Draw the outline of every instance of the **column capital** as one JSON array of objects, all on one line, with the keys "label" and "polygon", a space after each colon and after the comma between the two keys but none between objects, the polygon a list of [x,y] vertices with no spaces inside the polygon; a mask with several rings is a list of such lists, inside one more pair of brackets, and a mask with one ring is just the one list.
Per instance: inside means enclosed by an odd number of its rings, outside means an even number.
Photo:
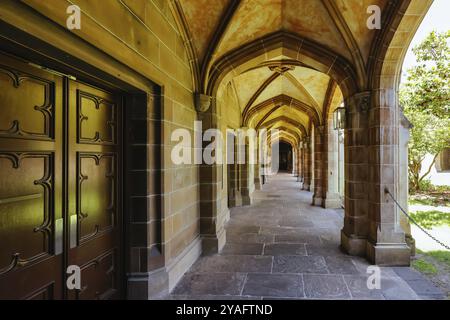
[{"label": "column capital", "polygon": [[348,99],[347,101],[347,105],[348,105],[351,112],[359,112],[366,113],[370,110],[372,102],[372,92],[370,91],[364,91],[355,94]]},{"label": "column capital", "polygon": [[322,136],[324,135],[325,131],[325,126],[323,125],[319,125],[321,126],[317,126],[316,129],[318,134]]}]

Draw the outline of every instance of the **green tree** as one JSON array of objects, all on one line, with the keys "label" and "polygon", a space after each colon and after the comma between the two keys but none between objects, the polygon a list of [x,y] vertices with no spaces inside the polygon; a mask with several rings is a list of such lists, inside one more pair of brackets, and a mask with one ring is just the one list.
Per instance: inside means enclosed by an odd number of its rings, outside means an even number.
[{"label": "green tree", "polygon": [[[401,86],[400,99],[405,115],[412,124],[411,137],[409,144],[409,170],[410,184],[415,191],[419,191],[422,182],[430,172],[440,152],[444,149],[450,147],[450,49],[449,45],[450,31],[439,33],[432,31],[425,40],[413,49],[417,61],[417,65],[408,70],[407,81]],[[425,174],[421,175],[423,160],[428,153],[434,156],[433,161],[429,168],[426,168]]]}]

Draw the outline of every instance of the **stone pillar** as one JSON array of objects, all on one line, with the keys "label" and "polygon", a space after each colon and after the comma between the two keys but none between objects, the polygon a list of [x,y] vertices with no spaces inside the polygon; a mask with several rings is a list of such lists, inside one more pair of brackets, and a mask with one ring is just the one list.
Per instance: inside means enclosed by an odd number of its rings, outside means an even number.
[{"label": "stone pillar", "polygon": [[261,190],[262,186],[260,174],[260,164],[258,163],[253,165],[254,169],[254,180],[255,190]]},{"label": "stone pillar", "polygon": [[304,154],[303,146],[303,142],[302,140],[299,144],[298,149],[298,159],[299,157],[298,166],[298,175],[297,182],[303,182],[303,177],[304,173],[303,172]]},{"label": "stone pillar", "polygon": [[[205,255],[218,253],[223,247],[226,241],[226,234],[224,226],[224,221],[220,217],[222,211],[219,193],[221,181],[219,181],[219,173],[222,168],[216,164],[209,165],[203,164],[199,167],[200,173],[200,214],[200,235],[202,239],[202,253]],[[203,132],[211,128],[217,128],[218,122],[215,101],[211,97],[197,94],[195,100],[199,120],[202,121],[202,126]],[[204,142],[203,149],[210,143]]]},{"label": "stone pillar", "polygon": [[244,152],[243,161],[245,163],[239,163],[239,180],[240,190],[242,201],[243,206],[251,205],[251,199],[250,176],[250,159],[249,155],[251,150],[250,150],[248,138],[246,138],[244,144],[240,148],[240,152]]},{"label": "stone pillar", "polygon": [[259,137],[256,138],[256,143],[255,147],[256,151],[255,157],[256,155],[256,162],[257,163],[253,164],[254,172],[254,182],[255,190],[261,190],[262,186],[261,179],[261,157],[259,147],[260,147],[259,142]]},{"label": "stone pillar", "polygon": [[368,229],[368,194],[369,190],[367,182],[369,172],[368,165],[368,124],[367,99],[371,99],[369,95],[365,93],[361,93],[347,99],[345,103],[346,107],[345,152],[345,211],[344,226],[341,232],[341,245],[346,252],[352,255],[366,256]]},{"label": "stone pillar", "polygon": [[326,189],[324,203],[324,208],[341,208],[342,204],[339,192],[339,163],[338,154],[339,142],[338,131],[334,129],[333,123],[328,119],[325,132],[324,145],[326,146],[326,150],[324,150],[324,172],[326,183]]},{"label": "stone pillar", "polygon": [[310,191],[311,177],[311,154],[310,143],[310,139],[311,138],[307,137],[304,142],[303,146],[304,156],[304,164],[303,168],[304,176],[302,187],[302,190]]},{"label": "stone pillar", "polygon": [[[408,145],[410,137],[410,130],[412,125],[404,115],[402,111],[400,115],[399,138],[399,146],[398,155],[399,159],[398,182],[398,201],[402,207],[408,212],[409,186],[409,182],[408,177],[409,173],[408,166]],[[401,227],[405,234],[405,239],[407,244],[411,249],[411,255],[414,256],[416,251],[415,240],[412,236],[411,231],[411,226],[408,218],[397,209],[397,213],[399,217]]]},{"label": "stone pillar", "polygon": [[234,140],[233,155],[233,162],[228,164],[229,178],[228,198],[229,206],[230,208],[240,206],[242,205],[242,199],[240,190],[239,179],[239,175],[238,152],[238,144],[235,136]]},{"label": "stone pillar", "polygon": [[371,96],[370,92],[359,93],[346,100],[347,112],[347,127],[345,133],[345,214],[344,227],[341,233],[341,245],[349,254],[365,256],[372,263],[384,266],[409,265],[410,259],[410,248],[406,245],[404,233],[401,229],[395,204],[383,190],[388,189],[396,198],[398,194],[396,176],[398,169],[398,130],[394,124],[398,123],[395,105],[396,94],[388,90],[381,90],[378,96]]},{"label": "stone pillar", "polygon": [[[160,96],[158,92],[146,95],[135,97],[130,101],[131,105],[125,111],[129,120],[127,122],[127,149],[124,155],[129,165],[127,171],[129,188],[125,189],[125,196],[128,203],[127,212],[128,217],[127,226],[130,235],[127,240],[128,252],[127,283],[127,299],[141,299],[146,300],[164,298],[169,292],[169,276],[165,265],[166,261],[167,240],[165,236],[163,226],[166,222],[164,204],[161,197],[161,178],[159,160],[161,156],[156,146],[163,142],[160,138],[156,138],[152,135],[161,125],[161,117],[169,121],[173,120],[165,114],[160,114],[161,98],[165,106],[170,103],[169,98]],[[170,167],[170,157],[165,165]],[[155,183],[155,187],[149,185],[150,181]],[[153,172],[159,172],[154,174],[150,177]]]},{"label": "stone pillar", "polygon": [[370,261],[379,265],[400,266],[406,266],[410,264],[410,248],[406,245],[405,234],[401,227],[399,210],[394,202],[384,190],[388,190],[397,199],[401,199],[399,188],[398,174],[400,169],[398,156],[399,148],[399,130],[398,130],[400,111],[397,92],[393,89],[387,88],[374,92],[373,105],[370,109],[369,126],[369,170],[368,174],[369,198],[369,224],[367,250],[367,256]]},{"label": "stone pillar", "polygon": [[298,177],[298,156],[297,149],[293,147],[292,149],[293,165],[293,172],[292,172],[294,177]]},{"label": "stone pillar", "polygon": [[312,204],[318,206],[322,206],[324,201],[325,180],[325,171],[326,166],[325,162],[326,158],[324,154],[325,141],[324,140],[324,126],[317,126],[314,131],[314,152],[313,156],[314,166],[314,177],[313,200]]}]

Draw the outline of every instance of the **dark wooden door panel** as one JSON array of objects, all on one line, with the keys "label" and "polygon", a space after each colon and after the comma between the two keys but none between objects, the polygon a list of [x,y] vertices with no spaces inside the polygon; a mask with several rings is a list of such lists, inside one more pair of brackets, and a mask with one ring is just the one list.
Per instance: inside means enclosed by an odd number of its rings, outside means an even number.
[{"label": "dark wooden door panel", "polygon": [[57,173],[61,170],[62,160],[61,144],[62,140],[61,113],[62,109],[62,78],[32,67],[25,63],[0,54],[0,224],[0,298],[21,299],[33,298],[58,299],[62,297],[62,241],[61,176]]},{"label": "dark wooden door panel", "polygon": [[106,299],[119,297],[120,286],[121,218],[120,208],[121,198],[120,182],[121,178],[120,170],[121,162],[120,120],[122,104],[121,97],[97,88],[77,82],[71,81],[69,93],[70,98],[69,107],[69,114],[71,126],[69,133],[69,168],[76,168],[69,173],[69,206],[71,226],[69,258],[69,264],[75,264],[80,266],[82,270],[82,290],[69,296],[75,299]]},{"label": "dark wooden door panel", "polygon": [[[7,55],[0,54],[0,299],[61,299],[65,296],[71,299],[113,299],[121,297],[121,178],[121,132],[122,100],[121,96],[44,71]],[[81,290],[68,290],[65,285],[65,270],[70,264],[81,267]]]}]

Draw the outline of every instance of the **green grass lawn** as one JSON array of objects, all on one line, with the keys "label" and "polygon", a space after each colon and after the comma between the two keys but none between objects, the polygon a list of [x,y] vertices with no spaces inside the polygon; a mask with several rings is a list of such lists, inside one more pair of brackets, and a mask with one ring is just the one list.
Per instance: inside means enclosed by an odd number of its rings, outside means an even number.
[{"label": "green grass lawn", "polygon": [[422,273],[428,275],[433,275],[437,274],[438,270],[437,269],[433,264],[421,259],[419,259],[412,262],[412,267]]},{"label": "green grass lawn", "polygon": [[450,251],[430,251],[426,252],[419,249],[416,249],[417,259],[412,261],[412,267],[421,272],[430,275],[436,274],[439,269],[447,269],[450,273]]},{"label": "green grass lawn", "polygon": [[446,213],[441,211],[435,210],[431,210],[433,211],[419,211],[411,213],[410,214],[411,216],[418,224],[427,229],[430,229],[436,226],[446,225],[450,226],[450,213]]},{"label": "green grass lawn", "polygon": [[450,269],[450,252],[448,251],[429,251],[431,252],[426,252],[425,254],[440,262],[445,265]]}]

